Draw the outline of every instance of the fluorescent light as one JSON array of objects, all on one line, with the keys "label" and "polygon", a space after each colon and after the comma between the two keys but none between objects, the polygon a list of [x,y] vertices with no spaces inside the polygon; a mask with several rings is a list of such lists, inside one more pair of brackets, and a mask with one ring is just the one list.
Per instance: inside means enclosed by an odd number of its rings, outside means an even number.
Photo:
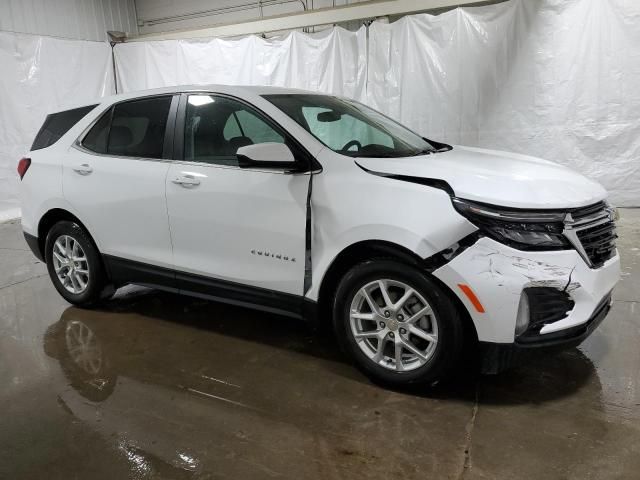
[{"label": "fluorescent light", "polygon": [[212,103],[214,102],[214,100],[211,96],[207,95],[192,95],[188,97],[188,103],[191,105],[196,106],[200,106]]}]

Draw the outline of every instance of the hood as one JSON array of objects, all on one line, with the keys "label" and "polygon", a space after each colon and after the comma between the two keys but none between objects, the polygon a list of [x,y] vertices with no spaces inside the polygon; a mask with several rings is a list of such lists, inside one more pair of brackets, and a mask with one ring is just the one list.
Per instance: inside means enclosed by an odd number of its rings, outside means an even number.
[{"label": "hood", "polygon": [[484,149],[456,146],[450,151],[428,155],[404,158],[356,158],[356,163],[367,170],[377,173],[443,180],[449,184],[457,197],[500,206],[532,209],[560,209],[586,206],[605,199],[607,195],[603,187],[568,168],[552,162],[528,156]]}]

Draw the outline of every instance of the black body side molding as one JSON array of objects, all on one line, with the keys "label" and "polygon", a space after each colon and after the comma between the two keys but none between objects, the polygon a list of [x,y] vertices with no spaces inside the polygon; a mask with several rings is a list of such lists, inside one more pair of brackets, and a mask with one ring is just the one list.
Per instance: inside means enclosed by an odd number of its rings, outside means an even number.
[{"label": "black body side molding", "polygon": [[308,320],[313,323],[316,317],[317,303],[302,296],[280,292],[272,290],[175,270],[126,259],[109,255],[103,255],[104,262],[111,280],[117,288],[129,284],[135,284],[225,303],[256,309],[280,315]]}]

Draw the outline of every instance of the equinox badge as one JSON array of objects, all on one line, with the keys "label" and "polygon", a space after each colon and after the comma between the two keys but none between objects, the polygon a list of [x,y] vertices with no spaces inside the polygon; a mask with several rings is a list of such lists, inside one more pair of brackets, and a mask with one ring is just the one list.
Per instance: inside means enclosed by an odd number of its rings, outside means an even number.
[{"label": "equinox badge", "polygon": [[296,262],[296,261],[295,257],[291,257],[277,253],[273,253],[268,251],[262,251],[253,249],[252,251],[251,249],[251,254],[261,256],[274,258],[280,260],[292,262]]}]

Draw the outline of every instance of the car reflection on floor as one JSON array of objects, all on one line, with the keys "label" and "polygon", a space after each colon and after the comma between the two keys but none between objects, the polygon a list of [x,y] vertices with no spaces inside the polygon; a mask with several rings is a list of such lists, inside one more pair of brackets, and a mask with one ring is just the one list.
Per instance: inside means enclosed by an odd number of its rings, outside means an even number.
[{"label": "car reflection on floor", "polygon": [[[455,470],[458,459],[451,446],[463,442],[474,402],[485,408],[483,415],[491,415],[492,406],[513,407],[549,403],[573,405],[572,395],[580,389],[580,405],[588,404],[590,415],[598,414],[601,388],[591,362],[577,349],[498,377],[468,377],[430,392],[392,392],[371,384],[341,358],[331,340],[312,334],[300,323],[234,307],[188,299],[152,290],[114,300],[100,310],[69,308],[45,333],[44,352],[58,361],[68,383],[56,393],[60,402],[74,417],[110,440],[139,476],[158,474],[177,479],[214,471],[238,478],[274,476],[281,474],[293,477],[344,477],[356,472],[378,476],[382,473],[413,476],[422,471],[437,472],[443,462]],[[594,423],[589,428],[559,407],[544,414],[571,423],[570,430],[593,437]],[[432,445],[432,452],[417,455],[425,441]],[[535,416],[523,427],[535,431]],[[386,445],[386,456],[375,446]],[[433,451],[443,459],[434,463]]]},{"label": "car reflection on floor", "polygon": [[[294,417],[304,418],[304,412],[296,413],[290,402],[300,394],[290,382],[290,373],[279,367],[278,350],[274,353],[268,345],[254,344],[250,338],[225,337],[212,330],[202,330],[196,315],[188,315],[191,325],[171,322],[127,312],[93,311],[71,307],[64,312],[60,320],[47,330],[44,341],[45,353],[58,361],[70,387],[58,392],[59,399],[74,416],[109,438],[117,437],[117,447],[130,462],[133,472],[201,472],[201,456],[232,459],[237,456],[251,458],[237,462],[233,470],[250,472],[256,466],[268,473],[286,469],[286,457],[274,461],[276,451],[316,451],[312,436],[302,443]],[[164,302],[163,293],[153,292],[135,299],[134,305],[113,303],[111,307],[153,310],[153,306]],[[295,349],[293,343],[306,341],[308,330],[302,325],[295,326],[286,344]],[[264,381],[264,372],[276,368],[286,374]],[[171,297],[182,308],[193,308],[193,302]],[[298,354],[285,348],[286,363],[296,365],[288,358]],[[162,309],[164,316],[185,313]],[[246,314],[250,323],[253,313],[238,309],[232,309]],[[203,304],[208,313],[209,302],[196,302],[196,307]],[[241,454],[246,449],[252,450],[250,455]],[[211,343],[202,342],[201,336],[206,337]],[[350,371],[349,365],[340,364],[345,370]],[[213,305],[224,312],[227,307]],[[297,387],[309,389],[303,382]]]}]

